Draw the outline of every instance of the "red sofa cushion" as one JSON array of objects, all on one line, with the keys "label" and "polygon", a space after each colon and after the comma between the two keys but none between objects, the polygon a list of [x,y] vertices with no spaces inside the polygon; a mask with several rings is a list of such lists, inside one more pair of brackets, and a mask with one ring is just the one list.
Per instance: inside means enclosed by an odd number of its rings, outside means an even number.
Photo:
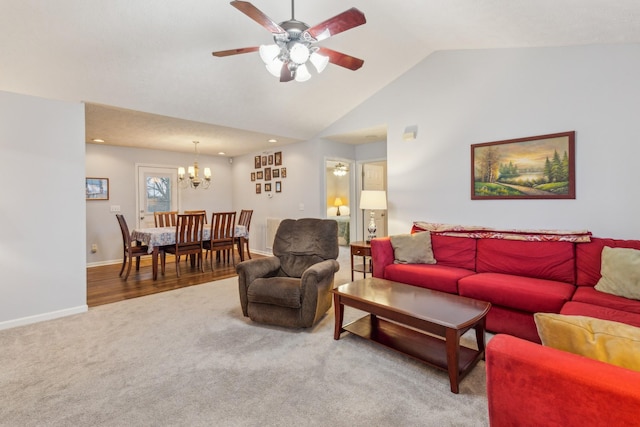
[{"label": "red sofa cushion", "polygon": [[578,287],[571,300],[599,306],[606,307],[627,312],[640,314],[640,301],[630,299],[602,292],[601,292],[590,286],[583,286]]},{"label": "red sofa cushion", "polygon": [[458,290],[460,295],[490,302],[496,305],[526,311],[531,313],[540,312],[549,312],[558,313],[565,302],[569,301],[575,290],[575,286],[567,283],[520,276],[496,273],[479,273],[474,275],[465,277],[458,281]]},{"label": "red sofa cushion", "polygon": [[434,256],[438,265],[460,268],[468,270],[475,270],[476,254],[476,239],[472,238],[444,236],[432,233],[431,239]]},{"label": "red sofa cushion", "polygon": [[495,333],[505,333],[534,342],[540,343],[541,341],[538,334],[533,315],[528,312],[493,305],[486,317],[486,330]]},{"label": "red sofa cushion", "polygon": [[601,258],[602,250],[604,246],[640,249],[640,240],[626,240],[599,238],[592,238],[590,243],[576,243],[576,284],[579,286],[595,286],[600,278]]},{"label": "red sofa cushion", "polygon": [[628,324],[633,326],[640,327],[640,313],[635,313],[614,309],[616,308],[607,307],[581,302],[570,301],[565,304],[559,314],[572,315],[576,315],[592,317],[600,319],[613,321]]},{"label": "red sofa cushion", "polygon": [[501,273],[575,284],[574,244],[570,242],[540,242],[492,239],[479,239],[477,243],[477,249],[476,272],[481,273]]},{"label": "red sofa cushion", "polygon": [[391,264],[386,266],[384,273],[385,279],[449,293],[458,293],[458,280],[464,277],[475,274],[474,271],[459,268],[443,266],[438,264]]}]

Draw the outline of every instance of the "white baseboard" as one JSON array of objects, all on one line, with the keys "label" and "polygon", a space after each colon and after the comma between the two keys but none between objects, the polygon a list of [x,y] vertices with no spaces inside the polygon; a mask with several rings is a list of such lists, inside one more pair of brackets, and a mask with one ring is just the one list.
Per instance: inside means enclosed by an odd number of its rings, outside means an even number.
[{"label": "white baseboard", "polygon": [[88,307],[85,303],[85,305],[41,314],[0,322],[0,330],[8,329],[12,328],[54,319],[76,314],[83,313],[88,311]]}]

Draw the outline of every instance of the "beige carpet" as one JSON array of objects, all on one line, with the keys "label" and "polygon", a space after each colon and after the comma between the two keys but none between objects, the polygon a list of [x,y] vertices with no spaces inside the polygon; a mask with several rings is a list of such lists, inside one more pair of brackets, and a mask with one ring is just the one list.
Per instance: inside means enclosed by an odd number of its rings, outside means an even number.
[{"label": "beige carpet", "polygon": [[[488,426],[484,365],[483,361],[462,381],[459,395],[450,393],[447,374],[346,333],[339,341],[333,340],[333,311],[329,312],[314,329],[301,331],[258,325],[243,317],[238,303],[237,278],[233,278],[93,308],[87,313],[0,332],[0,425],[5,426],[266,426]],[[344,313],[347,320],[357,318],[361,313],[347,308]]]}]

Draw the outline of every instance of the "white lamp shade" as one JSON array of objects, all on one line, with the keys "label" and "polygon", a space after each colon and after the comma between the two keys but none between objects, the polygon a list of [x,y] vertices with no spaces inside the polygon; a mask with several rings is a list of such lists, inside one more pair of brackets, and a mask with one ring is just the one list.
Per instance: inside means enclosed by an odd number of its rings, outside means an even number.
[{"label": "white lamp shade", "polygon": [[303,82],[308,80],[312,77],[308,70],[305,64],[298,66],[295,73],[295,80],[299,82]]},{"label": "white lamp shade", "polygon": [[334,206],[343,206],[343,200],[342,202],[341,198],[337,197],[334,202]]},{"label": "white lamp shade", "polygon": [[259,48],[259,53],[261,58],[265,64],[270,64],[280,53],[280,49],[278,45],[274,44],[270,45],[261,45]]},{"label": "white lamp shade", "polygon": [[277,58],[275,58],[272,62],[266,65],[267,70],[274,76],[279,78],[282,70],[283,62]]},{"label": "white lamp shade", "polygon": [[310,55],[310,61],[314,66],[316,69],[318,73],[320,73],[325,69],[329,62],[329,58],[327,56],[321,55],[316,52],[315,52]]},{"label": "white lamp shade", "polygon": [[209,167],[205,167],[204,170],[204,174],[205,178],[210,178],[211,176],[211,169]]},{"label": "white lamp shade", "polygon": [[386,210],[387,208],[386,191],[380,190],[362,190],[360,197],[360,209],[379,210]]},{"label": "white lamp shade", "polygon": [[300,43],[294,43],[289,52],[289,56],[291,60],[297,64],[302,64],[306,63],[309,58],[310,54],[309,48],[305,45]]},{"label": "white lamp shade", "polygon": [[195,170],[193,166],[189,166],[188,168],[188,172],[190,177],[194,177],[195,175]]},{"label": "white lamp shade", "polygon": [[178,170],[178,176],[182,178],[183,178],[185,174],[185,170],[184,167],[179,167]]}]

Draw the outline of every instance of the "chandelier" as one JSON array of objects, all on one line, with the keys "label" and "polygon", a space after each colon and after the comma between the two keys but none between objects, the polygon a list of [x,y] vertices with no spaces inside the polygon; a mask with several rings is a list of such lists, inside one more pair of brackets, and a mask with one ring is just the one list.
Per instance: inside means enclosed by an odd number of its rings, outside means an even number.
[{"label": "chandelier", "polygon": [[346,175],[348,171],[348,169],[346,165],[341,163],[339,163],[334,167],[333,174],[336,176],[341,177]]},{"label": "chandelier", "polygon": [[197,160],[199,155],[197,147],[198,147],[199,141],[193,141],[196,154],[196,160],[192,166],[188,166],[187,170],[188,174],[188,178],[185,173],[185,168],[181,167],[178,168],[178,178],[181,189],[190,186],[195,189],[200,187],[205,189],[209,188],[211,181],[211,171],[209,167],[204,168],[204,178],[199,178],[199,169]]}]

